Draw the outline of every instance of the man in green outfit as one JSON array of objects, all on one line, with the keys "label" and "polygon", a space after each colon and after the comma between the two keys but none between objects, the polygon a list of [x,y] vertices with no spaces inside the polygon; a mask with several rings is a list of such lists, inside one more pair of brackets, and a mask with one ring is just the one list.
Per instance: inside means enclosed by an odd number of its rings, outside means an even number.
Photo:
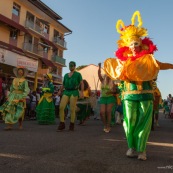
[{"label": "man in green outfit", "polygon": [[69,66],[70,72],[65,74],[62,87],[60,88],[59,93],[60,95],[63,91],[63,93],[60,104],[59,110],[60,122],[57,131],[61,131],[65,129],[65,125],[64,110],[69,101],[70,105],[70,109],[71,117],[69,129],[70,131],[74,131],[74,126],[75,116],[76,118],[75,112],[77,100],[79,96],[79,92],[78,89],[80,84],[81,86],[81,93],[80,97],[83,98],[83,93],[84,87],[83,83],[82,76],[79,72],[75,71],[76,65],[77,64],[73,61],[72,60],[69,64]]}]

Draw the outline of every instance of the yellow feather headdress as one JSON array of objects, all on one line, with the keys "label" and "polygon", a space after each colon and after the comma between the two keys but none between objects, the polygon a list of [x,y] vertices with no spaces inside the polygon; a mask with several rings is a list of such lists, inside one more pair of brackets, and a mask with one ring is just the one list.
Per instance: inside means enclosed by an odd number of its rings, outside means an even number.
[{"label": "yellow feather headdress", "polygon": [[[148,29],[142,28],[142,19],[139,11],[135,11],[131,19],[131,25],[127,26],[125,26],[123,21],[122,20],[118,20],[116,26],[117,32],[121,34],[120,36],[120,40],[118,40],[118,43],[117,41],[119,47],[129,46],[130,42],[133,41],[141,41],[141,37],[147,36],[148,35],[147,30]],[[136,16],[138,19],[138,26],[135,26],[135,20]]]},{"label": "yellow feather headdress", "polygon": [[52,74],[48,73],[46,75],[51,82],[53,82],[52,78]]}]

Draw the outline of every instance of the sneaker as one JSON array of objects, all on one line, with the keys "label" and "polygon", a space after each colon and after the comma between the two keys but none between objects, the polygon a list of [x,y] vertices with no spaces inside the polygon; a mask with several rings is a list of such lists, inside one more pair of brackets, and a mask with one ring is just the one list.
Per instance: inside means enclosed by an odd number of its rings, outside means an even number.
[{"label": "sneaker", "polygon": [[147,152],[140,152],[138,155],[138,159],[143,161],[147,160],[146,153]]},{"label": "sneaker", "polygon": [[135,150],[131,148],[127,150],[126,155],[128,157],[132,158],[138,156],[135,154]]},{"label": "sneaker", "polygon": [[58,127],[57,131],[61,131],[65,129],[65,123],[64,122],[60,122],[59,126]]}]

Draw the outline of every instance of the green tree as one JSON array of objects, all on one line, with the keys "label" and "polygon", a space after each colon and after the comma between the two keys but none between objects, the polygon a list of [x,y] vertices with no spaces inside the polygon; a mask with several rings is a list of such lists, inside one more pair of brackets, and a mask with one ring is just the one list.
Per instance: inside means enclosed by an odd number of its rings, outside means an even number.
[{"label": "green tree", "polygon": [[78,71],[82,69],[88,65],[82,65],[80,66],[79,66],[75,69]]}]

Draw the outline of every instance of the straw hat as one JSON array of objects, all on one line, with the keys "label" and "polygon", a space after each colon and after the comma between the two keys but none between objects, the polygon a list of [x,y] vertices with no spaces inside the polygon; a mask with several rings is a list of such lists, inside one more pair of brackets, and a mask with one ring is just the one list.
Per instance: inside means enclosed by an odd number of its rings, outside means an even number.
[{"label": "straw hat", "polygon": [[28,73],[28,71],[25,67],[21,66],[19,66],[13,69],[13,72],[17,78],[18,76],[18,70],[21,69],[22,69],[24,73],[23,77],[26,77]]}]

